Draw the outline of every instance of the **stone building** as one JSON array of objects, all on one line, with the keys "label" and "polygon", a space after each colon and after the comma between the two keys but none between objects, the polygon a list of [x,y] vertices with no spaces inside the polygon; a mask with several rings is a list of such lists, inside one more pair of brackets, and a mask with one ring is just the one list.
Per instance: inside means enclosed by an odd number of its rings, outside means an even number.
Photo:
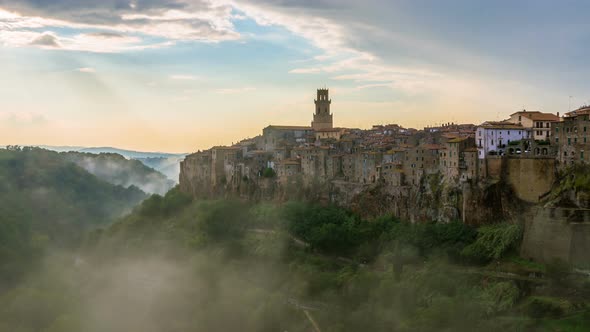
[{"label": "stone building", "polygon": [[294,179],[301,174],[301,161],[296,159],[285,159],[277,163],[277,175],[281,183],[285,184],[290,182]]},{"label": "stone building", "polygon": [[462,172],[461,171],[466,169],[465,156],[465,150],[474,146],[474,139],[470,137],[457,137],[449,140],[444,144],[445,148],[440,159],[440,167],[443,178],[448,181],[458,180]]},{"label": "stone building", "polygon": [[476,180],[480,177],[480,168],[477,148],[472,146],[473,147],[467,147],[461,152],[459,165],[460,177],[460,181]]},{"label": "stone building", "polygon": [[233,168],[234,164],[241,156],[241,149],[236,147],[231,147],[219,146],[211,149],[211,184],[214,188],[221,185],[225,185],[230,180],[230,177],[233,173]]},{"label": "stone building", "polygon": [[326,128],[322,129],[317,129],[314,133],[316,141],[320,142],[323,141],[339,141],[344,133],[344,129],[340,128]]},{"label": "stone building", "polygon": [[387,184],[391,186],[400,187],[406,185],[405,174],[400,164],[395,163],[391,162],[384,162],[381,167],[381,179]]},{"label": "stone building", "polygon": [[590,106],[584,106],[574,111],[566,113],[561,122],[553,123],[553,131],[554,137],[553,142],[557,147],[557,160],[560,168],[577,164],[584,164],[590,162],[590,140],[589,136],[590,132]]},{"label": "stone building", "polygon": [[292,126],[270,125],[263,129],[263,134],[259,142],[259,149],[267,151],[273,151],[278,148],[287,145],[295,145],[307,142],[307,136],[313,134],[313,131],[311,127],[301,126]]}]

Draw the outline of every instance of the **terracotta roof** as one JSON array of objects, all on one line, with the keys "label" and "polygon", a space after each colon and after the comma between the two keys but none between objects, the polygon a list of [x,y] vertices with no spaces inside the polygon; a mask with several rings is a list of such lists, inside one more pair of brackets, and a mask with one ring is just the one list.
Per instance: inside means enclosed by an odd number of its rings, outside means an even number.
[{"label": "terracotta roof", "polygon": [[425,144],[422,146],[424,149],[431,150],[439,150],[444,149],[444,147],[440,145],[436,144]]},{"label": "terracotta roof", "polygon": [[559,121],[559,117],[557,115],[550,113],[543,113],[539,111],[520,111],[522,112],[517,112],[510,115],[512,116],[516,115],[523,116],[534,121]]},{"label": "terracotta roof", "polygon": [[468,138],[466,137],[458,137],[448,140],[448,143],[459,143],[466,140]]},{"label": "terracotta roof", "polygon": [[568,117],[573,117],[581,115],[586,115],[590,114],[590,106],[583,106],[578,109],[571,112],[566,113],[565,116]]}]

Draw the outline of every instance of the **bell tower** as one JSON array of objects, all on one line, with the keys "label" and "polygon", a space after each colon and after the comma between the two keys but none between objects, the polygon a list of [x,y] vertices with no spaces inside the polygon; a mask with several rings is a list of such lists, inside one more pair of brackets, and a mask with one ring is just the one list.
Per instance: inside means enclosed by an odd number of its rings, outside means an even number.
[{"label": "bell tower", "polygon": [[317,89],[317,98],[315,101],[315,111],[311,125],[313,130],[324,129],[329,129],[333,128],[333,116],[330,112],[331,101],[329,98],[329,89]]}]

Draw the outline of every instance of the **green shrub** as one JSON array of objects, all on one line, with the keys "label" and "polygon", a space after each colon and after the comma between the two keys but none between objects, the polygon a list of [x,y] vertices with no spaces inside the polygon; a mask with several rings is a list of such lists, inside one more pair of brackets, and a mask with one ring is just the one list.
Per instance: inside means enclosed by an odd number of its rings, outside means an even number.
[{"label": "green shrub", "polygon": [[276,173],[272,168],[268,167],[266,168],[265,168],[262,174],[263,177],[266,178],[274,178],[276,175]]},{"label": "green shrub", "polygon": [[488,314],[493,314],[509,310],[516,303],[520,296],[518,287],[512,282],[499,282],[492,285],[485,289],[482,293],[481,298],[484,303]]},{"label": "green shrub", "polygon": [[500,223],[502,224],[499,224],[484,226],[478,229],[478,233],[476,241],[463,249],[462,255],[469,258],[480,261],[485,261],[499,258],[509,251],[515,249],[521,241],[523,231],[521,226],[517,224]]}]

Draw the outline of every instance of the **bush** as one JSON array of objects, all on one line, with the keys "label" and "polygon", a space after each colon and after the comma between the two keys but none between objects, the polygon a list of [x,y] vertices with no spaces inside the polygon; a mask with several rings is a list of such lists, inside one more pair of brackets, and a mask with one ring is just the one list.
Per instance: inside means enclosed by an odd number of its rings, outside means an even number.
[{"label": "bush", "polygon": [[500,312],[509,310],[515,304],[519,297],[519,288],[512,282],[498,282],[485,289],[481,296],[481,298],[486,305],[486,310],[488,314],[494,314]]},{"label": "bush", "polygon": [[176,187],[171,190],[163,197],[159,195],[152,195],[141,204],[139,210],[139,214],[144,217],[167,216],[171,215],[175,213],[191,203],[193,198],[191,196],[180,191],[178,187]]},{"label": "bush", "polygon": [[269,168],[265,168],[262,174],[263,177],[266,178],[274,178],[276,175],[276,173],[272,168],[268,167]]},{"label": "bush", "polygon": [[517,224],[500,223],[495,225],[485,226],[478,229],[478,233],[476,241],[463,249],[462,255],[469,258],[480,261],[487,261],[500,258],[507,252],[516,248],[519,244],[521,240],[523,231],[521,226]]}]

